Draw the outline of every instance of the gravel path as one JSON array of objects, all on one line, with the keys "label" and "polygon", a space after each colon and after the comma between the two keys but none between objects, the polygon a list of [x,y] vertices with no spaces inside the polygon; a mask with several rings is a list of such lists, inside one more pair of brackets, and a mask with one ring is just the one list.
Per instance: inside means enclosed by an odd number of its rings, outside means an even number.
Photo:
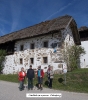
[{"label": "gravel path", "polygon": [[[88,100],[88,94],[84,93],[81,93],[69,92],[58,90],[51,89],[45,88],[41,91],[39,90],[37,90],[37,88],[32,89],[34,90],[29,90],[29,92],[26,88],[22,91],[19,91],[19,84],[10,82],[2,81],[0,79],[0,100],[27,100],[31,99],[32,100],[36,100],[34,99],[39,100],[39,99],[42,100],[40,99],[45,100],[52,100],[50,99],[55,100]],[[41,93],[45,94],[46,93],[50,93],[54,94],[52,93],[56,94],[54,93],[62,94],[62,97],[58,97],[48,98],[49,97],[43,98],[45,97],[41,98],[37,98],[39,97],[34,98],[30,98],[28,97],[27,99],[26,94],[27,93],[36,93],[34,94],[39,93],[40,94]]]}]

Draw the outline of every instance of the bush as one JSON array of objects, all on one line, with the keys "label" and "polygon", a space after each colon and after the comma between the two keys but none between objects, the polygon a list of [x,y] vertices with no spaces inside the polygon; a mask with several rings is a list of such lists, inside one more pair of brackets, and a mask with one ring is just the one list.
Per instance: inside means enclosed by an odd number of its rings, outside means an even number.
[{"label": "bush", "polygon": [[4,66],[5,57],[6,55],[6,51],[4,50],[0,50],[0,72],[1,74]]}]

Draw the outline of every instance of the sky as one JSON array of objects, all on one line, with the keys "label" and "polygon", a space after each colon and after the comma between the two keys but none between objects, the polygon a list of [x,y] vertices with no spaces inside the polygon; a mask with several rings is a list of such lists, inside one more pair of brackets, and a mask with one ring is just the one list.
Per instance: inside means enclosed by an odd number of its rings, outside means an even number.
[{"label": "sky", "polygon": [[87,26],[88,28],[88,0],[0,0],[0,36],[2,36],[13,32],[16,31],[20,30],[27,27],[32,26],[39,23],[44,22],[44,21],[53,19],[61,16],[68,15],[72,16],[76,22],[77,23],[77,27],[80,28],[82,26]]}]

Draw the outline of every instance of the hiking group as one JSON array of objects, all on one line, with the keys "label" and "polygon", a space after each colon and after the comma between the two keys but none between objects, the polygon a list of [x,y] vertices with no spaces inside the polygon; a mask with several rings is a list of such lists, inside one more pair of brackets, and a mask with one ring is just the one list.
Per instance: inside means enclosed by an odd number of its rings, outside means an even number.
[{"label": "hiking group", "polygon": [[[24,90],[24,81],[27,80],[28,86],[27,85],[28,90],[33,90],[33,86],[34,88],[33,84],[34,78],[37,77],[38,86],[38,90],[42,90],[43,88],[43,84],[44,74],[45,74],[43,70],[42,68],[41,70],[41,66],[38,66],[38,69],[36,75],[33,68],[32,70],[32,65],[30,65],[29,70],[28,68],[27,73],[25,72],[23,67],[22,67],[20,72],[18,74],[19,82],[20,84],[19,89],[20,91]],[[53,74],[54,74],[51,66],[49,64],[48,68],[47,73],[46,71],[48,82],[48,87],[51,88],[52,88]]]}]

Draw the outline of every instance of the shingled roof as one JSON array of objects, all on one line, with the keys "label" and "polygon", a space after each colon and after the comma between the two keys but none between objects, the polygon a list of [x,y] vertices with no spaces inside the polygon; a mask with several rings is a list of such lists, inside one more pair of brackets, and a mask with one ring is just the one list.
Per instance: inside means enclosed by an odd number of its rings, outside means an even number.
[{"label": "shingled roof", "polygon": [[87,30],[88,32],[88,27],[87,26],[83,26],[81,27],[77,30],[82,31],[86,31]]},{"label": "shingled roof", "polygon": [[79,28],[80,40],[83,41],[88,41],[88,27],[84,26],[83,26]]},{"label": "shingled roof", "polygon": [[52,20],[47,20],[49,21],[42,22],[33,26],[28,27],[24,29],[14,32],[11,33],[0,37],[0,44],[12,41],[14,41],[26,38],[30,38],[36,36],[47,34],[53,31],[54,33],[54,31],[58,31],[62,29],[66,28],[66,27],[71,19],[72,17],[68,15],[64,15],[66,16],[59,17]]}]

